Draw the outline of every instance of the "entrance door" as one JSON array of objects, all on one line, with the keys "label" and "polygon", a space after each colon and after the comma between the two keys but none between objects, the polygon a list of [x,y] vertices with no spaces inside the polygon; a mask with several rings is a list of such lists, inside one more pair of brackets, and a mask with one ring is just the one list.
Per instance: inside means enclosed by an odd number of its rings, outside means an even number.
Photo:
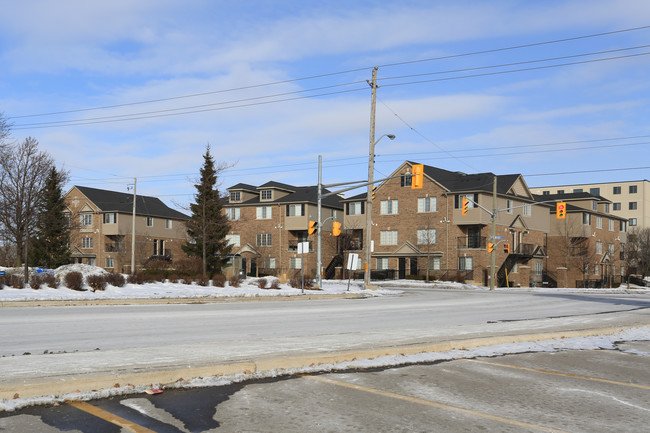
[{"label": "entrance door", "polygon": [[405,279],[406,277],[406,259],[404,258],[398,258],[398,278],[401,279]]},{"label": "entrance door", "polygon": [[418,273],[418,266],[417,257],[413,257],[411,258],[410,259],[410,275],[416,276]]},{"label": "entrance door", "polygon": [[247,259],[243,257],[242,256],[241,263],[241,269],[240,271],[242,275],[241,276],[245,278],[247,269]]},{"label": "entrance door", "polygon": [[249,275],[258,277],[257,276],[257,266],[256,259],[254,258],[252,259],[251,260],[251,266],[250,273]]}]

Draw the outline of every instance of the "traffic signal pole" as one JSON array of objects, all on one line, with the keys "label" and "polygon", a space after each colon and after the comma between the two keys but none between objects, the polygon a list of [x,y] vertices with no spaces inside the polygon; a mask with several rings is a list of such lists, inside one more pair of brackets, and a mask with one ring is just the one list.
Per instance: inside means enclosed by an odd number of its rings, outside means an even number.
[{"label": "traffic signal pole", "polygon": [[322,155],[318,155],[318,187],[317,210],[317,219],[318,223],[317,230],[317,275],[318,287],[322,289],[322,249],[321,245],[322,235],[321,231],[322,203]]},{"label": "traffic signal pole", "polygon": [[[496,239],[496,226],[497,204],[497,179],[496,174],[493,178],[493,197],[491,221],[491,238],[495,243]],[[495,275],[496,255],[496,251],[493,249],[491,253],[490,260],[490,289],[492,292],[495,288]]]}]

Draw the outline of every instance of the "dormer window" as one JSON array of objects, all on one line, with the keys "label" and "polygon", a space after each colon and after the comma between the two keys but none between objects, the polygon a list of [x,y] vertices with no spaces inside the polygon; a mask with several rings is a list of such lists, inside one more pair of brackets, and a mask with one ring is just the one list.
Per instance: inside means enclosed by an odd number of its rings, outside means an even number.
[{"label": "dormer window", "polygon": [[230,201],[233,202],[237,202],[241,200],[241,195],[240,191],[234,191],[230,193]]},{"label": "dormer window", "polygon": [[262,190],[261,193],[261,200],[272,200],[272,190]]}]

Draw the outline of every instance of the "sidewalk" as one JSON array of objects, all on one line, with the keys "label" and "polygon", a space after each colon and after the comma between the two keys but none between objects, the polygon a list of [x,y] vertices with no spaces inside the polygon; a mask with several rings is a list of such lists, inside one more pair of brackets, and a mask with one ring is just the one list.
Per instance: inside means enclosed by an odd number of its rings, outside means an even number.
[{"label": "sidewalk", "polygon": [[214,344],[185,345],[56,354],[38,354],[0,358],[0,400],[27,399],[44,396],[61,396],[111,388],[116,393],[140,392],[154,384],[166,385],[195,378],[243,374],[269,376],[294,373],[303,368],[331,370],[331,364],[391,355],[417,354],[427,352],[443,352],[510,343],[530,342],[550,339],[610,335],[630,328],[650,325],[648,313],[629,311],[605,318],[601,315],[583,316],[579,319],[565,318],[492,323],[484,325],[374,333],[370,332],[324,335],[317,338],[285,337]]}]

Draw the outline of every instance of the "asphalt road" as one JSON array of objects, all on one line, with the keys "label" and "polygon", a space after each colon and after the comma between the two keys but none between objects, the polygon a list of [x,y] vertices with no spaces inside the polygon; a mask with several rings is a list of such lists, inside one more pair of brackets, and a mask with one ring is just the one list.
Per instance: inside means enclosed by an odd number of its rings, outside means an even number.
[{"label": "asphalt road", "polygon": [[[137,395],[92,401],[87,403],[67,403],[53,407],[33,407],[10,413],[0,413],[0,431],[11,433],[35,432],[116,433],[131,431],[139,433],[238,432],[503,432],[646,432],[650,413],[650,372],[647,367],[650,354],[650,342],[620,343],[619,350],[594,350],[529,353],[499,357],[449,361],[425,365],[330,374],[297,376],[277,380],[255,381],[218,387],[184,390],[170,390],[158,395]],[[622,352],[633,349],[635,354]]]},{"label": "asphalt road", "polygon": [[601,314],[605,323],[607,313],[642,310],[650,307],[650,295],[562,294],[549,294],[518,292],[492,292],[412,289],[400,296],[387,296],[355,300],[341,299],[306,301],[273,301],[193,304],[151,305],[2,308],[0,316],[0,356],[40,355],[45,353],[84,352],[99,350],[202,344],[212,344],[266,340],[280,337],[310,339],[334,335],[389,335],[406,331],[414,334],[436,335],[436,330],[481,327],[490,324],[553,318],[578,318],[589,315]]}]

